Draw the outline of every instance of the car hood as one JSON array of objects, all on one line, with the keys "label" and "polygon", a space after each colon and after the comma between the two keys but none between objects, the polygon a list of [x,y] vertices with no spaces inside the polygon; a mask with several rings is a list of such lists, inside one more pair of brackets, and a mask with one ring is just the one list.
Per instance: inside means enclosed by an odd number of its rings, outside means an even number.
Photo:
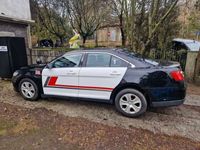
[{"label": "car hood", "polygon": [[47,64],[35,64],[27,66],[19,68],[22,69],[30,69],[39,68],[37,69],[42,68],[43,69],[46,65]]}]

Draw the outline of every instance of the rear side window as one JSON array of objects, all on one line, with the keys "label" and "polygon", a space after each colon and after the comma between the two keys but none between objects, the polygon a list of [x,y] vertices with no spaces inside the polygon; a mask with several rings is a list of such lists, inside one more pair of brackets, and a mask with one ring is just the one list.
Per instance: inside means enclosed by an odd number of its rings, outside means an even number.
[{"label": "rear side window", "polygon": [[110,65],[111,55],[102,53],[89,53],[87,58],[86,67],[109,67]]},{"label": "rear side window", "polygon": [[121,59],[114,56],[112,56],[111,61],[111,65],[109,66],[114,67],[127,67],[128,65],[128,63],[122,60]]}]

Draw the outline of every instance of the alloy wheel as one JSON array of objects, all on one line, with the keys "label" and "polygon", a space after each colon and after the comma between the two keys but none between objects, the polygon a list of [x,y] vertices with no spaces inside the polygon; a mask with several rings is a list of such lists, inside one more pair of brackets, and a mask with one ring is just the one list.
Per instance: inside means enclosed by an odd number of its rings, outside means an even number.
[{"label": "alloy wheel", "polygon": [[35,94],[36,91],[32,83],[25,81],[27,82],[23,82],[21,85],[21,91],[23,95],[27,98],[33,98]]},{"label": "alloy wheel", "polygon": [[134,114],[140,111],[142,107],[142,103],[140,99],[137,95],[129,93],[125,94],[121,97],[119,102],[121,109],[125,112],[129,114]]}]

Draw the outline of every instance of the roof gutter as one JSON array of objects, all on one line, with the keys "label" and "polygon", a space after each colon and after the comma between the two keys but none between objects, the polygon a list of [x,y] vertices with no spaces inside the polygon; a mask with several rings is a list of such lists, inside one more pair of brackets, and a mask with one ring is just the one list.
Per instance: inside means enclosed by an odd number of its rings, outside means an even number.
[{"label": "roof gutter", "polygon": [[16,23],[24,25],[27,25],[35,23],[35,21],[33,20],[28,20],[15,18],[8,16],[4,15],[0,15],[0,21],[11,22],[12,23]]}]

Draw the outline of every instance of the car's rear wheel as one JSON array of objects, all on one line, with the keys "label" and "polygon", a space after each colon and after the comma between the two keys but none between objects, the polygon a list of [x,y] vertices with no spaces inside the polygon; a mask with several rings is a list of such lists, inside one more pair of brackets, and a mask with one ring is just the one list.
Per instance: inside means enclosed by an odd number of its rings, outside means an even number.
[{"label": "car's rear wheel", "polygon": [[147,102],[145,97],[140,91],[133,89],[125,89],[121,91],[116,95],[115,101],[115,105],[117,110],[124,115],[128,117],[137,117],[141,115],[146,112],[147,108]]},{"label": "car's rear wheel", "polygon": [[38,99],[39,95],[39,91],[37,86],[33,80],[26,78],[27,79],[22,79],[19,84],[19,89],[20,93],[23,97],[23,98],[27,100],[34,101]]}]

